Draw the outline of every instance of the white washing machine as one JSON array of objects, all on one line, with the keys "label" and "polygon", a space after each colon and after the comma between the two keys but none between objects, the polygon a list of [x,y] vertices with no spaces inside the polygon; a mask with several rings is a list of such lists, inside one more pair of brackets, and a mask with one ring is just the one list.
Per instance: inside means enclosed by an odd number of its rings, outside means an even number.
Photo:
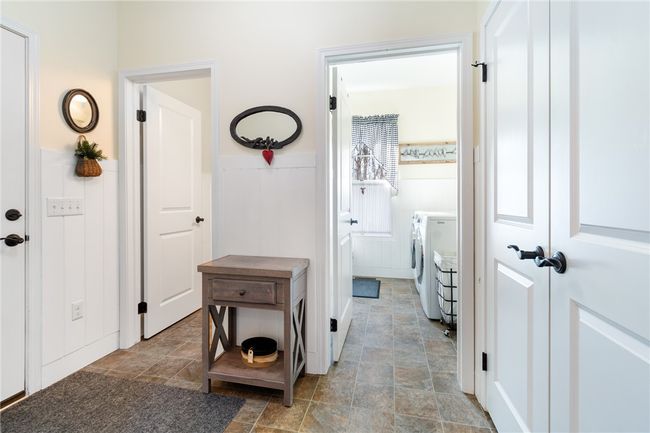
[{"label": "white washing machine", "polygon": [[453,213],[431,212],[416,212],[415,215],[419,217],[418,229],[416,233],[415,242],[416,265],[415,272],[415,283],[420,296],[423,309],[427,317],[431,319],[441,319],[441,314],[435,284],[434,250],[444,251],[449,254],[455,254],[457,250],[456,245],[456,217]]}]

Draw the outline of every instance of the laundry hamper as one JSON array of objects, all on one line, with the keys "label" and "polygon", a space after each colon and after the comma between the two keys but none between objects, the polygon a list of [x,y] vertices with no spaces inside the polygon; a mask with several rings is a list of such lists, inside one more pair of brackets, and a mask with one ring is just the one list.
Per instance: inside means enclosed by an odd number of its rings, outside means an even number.
[{"label": "laundry hamper", "polygon": [[[457,273],[457,263],[456,256],[451,254],[446,254],[443,252],[434,251],[435,279],[435,285],[441,312],[441,322],[445,323],[452,330],[456,329],[457,321],[458,278]],[[444,334],[449,336],[449,329]]]}]

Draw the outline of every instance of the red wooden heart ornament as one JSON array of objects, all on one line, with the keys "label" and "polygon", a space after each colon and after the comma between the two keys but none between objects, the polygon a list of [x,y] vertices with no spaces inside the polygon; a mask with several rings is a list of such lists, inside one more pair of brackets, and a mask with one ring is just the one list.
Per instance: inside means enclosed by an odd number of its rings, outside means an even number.
[{"label": "red wooden heart ornament", "polygon": [[273,159],[274,153],[272,149],[266,149],[262,151],[262,155],[263,157],[270,166]]}]

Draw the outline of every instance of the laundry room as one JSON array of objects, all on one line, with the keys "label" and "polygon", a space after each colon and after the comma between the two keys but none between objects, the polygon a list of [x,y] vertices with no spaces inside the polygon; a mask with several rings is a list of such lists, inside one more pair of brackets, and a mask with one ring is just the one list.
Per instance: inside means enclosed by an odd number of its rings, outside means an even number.
[{"label": "laundry room", "polygon": [[419,318],[442,319],[441,327],[450,331],[455,330],[457,293],[456,236],[457,180],[456,150],[458,121],[457,55],[455,51],[443,51],[424,55],[375,60],[338,66],[337,75],[346,88],[352,120],[351,164],[352,182],[351,200],[353,288],[356,303],[368,303],[377,296],[379,302],[403,300],[403,304],[413,305]]}]

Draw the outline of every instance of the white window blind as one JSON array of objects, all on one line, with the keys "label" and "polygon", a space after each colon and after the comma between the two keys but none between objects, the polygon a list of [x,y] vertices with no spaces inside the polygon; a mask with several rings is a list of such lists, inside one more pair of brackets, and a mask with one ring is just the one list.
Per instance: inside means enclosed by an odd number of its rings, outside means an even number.
[{"label": "white window blind", "polygon": [[392,189],[390,184],[385,180],[377,181],[353,181],[352,188],[353,192],[351,206],[352,218],[358,220],[358,224],[352,226],[352,232],[367,235],[384,235],[391,234],[391,195]]}]

